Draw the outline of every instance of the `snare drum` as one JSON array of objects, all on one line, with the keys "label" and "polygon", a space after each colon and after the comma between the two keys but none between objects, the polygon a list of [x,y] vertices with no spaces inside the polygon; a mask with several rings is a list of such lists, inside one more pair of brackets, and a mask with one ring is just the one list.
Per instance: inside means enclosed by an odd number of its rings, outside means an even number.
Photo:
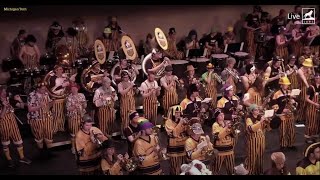
[{"label": "snare drum", "polygon": [[244,64],[245,56],[246,58],[249,54],[245,52],[235,52],[234,56],[235,55],[236,56],[238,64],[238,68],[242,67]]},{"label": "snare drum", "polygon": [[248,53],[244,52],[237,52],[236,51],[235,56],[242,58],[248,56]]},{"label": "snare drum", "polygon": [[11,70],[10,71],[10,77],[13,81],[14,80],[20,79],[21,75],[21,70],[20,70],[16,68],[15,68]]},{"label": "snare drum", "polygon": [[211,56],[213,60],[212,61],[212,62],[216,68],[223,69],[224,69],[226,61],[225,63],[225,61],[229,56],[226,54],[214,54]]},{"label": "snare drum", "polygon": [[183,77],[184,73],[185,72],[187,67],[188,61],[184,60],[172,60],[171,62],[173,69],[174,74],[178,77],[181,78]]}]

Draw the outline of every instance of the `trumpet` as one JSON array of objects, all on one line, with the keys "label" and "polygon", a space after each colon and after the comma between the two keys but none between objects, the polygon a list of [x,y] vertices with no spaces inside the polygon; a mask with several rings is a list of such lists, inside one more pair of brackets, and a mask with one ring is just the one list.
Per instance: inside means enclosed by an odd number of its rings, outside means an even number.
[{"label": "trumpet", "polygon": [[204,136],[200,137],[200,143],[204,141],[208,142],[207,143],[207,147],[204,150],[204,151],[206,158],[210,159],[214,159],[217,155],[217,153],[218,153],[216,149],[215,149],[210,145],[211,143],[209,136],[203,137]]},{"label": "trumpet", "polygon": [[91,131],[92,135],[92,141],[97,144],[97,145],[101,147],[102,146],[102,142],[99,140],[98,135],[100,133],[96,133],[95,135],[94,130]]},{"label": "trumpet", "polygon": [[224,69],[232,76],[240,82],[241,82],[241,80],[237,73],[236,73],[232,71],[227,68]]},{"label": "trumpet", "polygon": [[233,121],[229,126],[230,132],[235,135],[238,135],[244,131],[242,131],[243,127],[243,123],[242,125],[240,121]]},{"label": "trumpet", "polygon": [[96,75],[92,75],[90,76],[91,80],[90,82],[86,84],[88,88],[90,88],[91,89],[96,81],[102,80],[102,79],[104,76],[104,74],[100,74]]},{"label": "trumpet", "polygon": [[123,166],[127,172],[132,172],[136,170],[138,166],[138,159],[134,157],[132,157],[128,159],[124,158]]}]

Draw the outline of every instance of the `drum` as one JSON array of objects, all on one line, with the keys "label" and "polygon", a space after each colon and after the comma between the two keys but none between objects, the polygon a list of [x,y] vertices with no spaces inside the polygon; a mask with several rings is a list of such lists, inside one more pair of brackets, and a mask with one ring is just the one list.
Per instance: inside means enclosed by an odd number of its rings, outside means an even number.
[{"label": "drum", "polygon": [[21,77],[21,71],[22,70],[15,68],[11,70],[10,71],[10,78],[13,80],[19,80]]},{"label": "drum", "polygon": [[226,64],[226,60],[229,56],[226,54],[212,54],[212,62],[214,65],[216,69],[221,69],[221,70],[225,68]]},{"label": "drum", "polygon": [[190,59],[191,64],[195,67],[197,68],[196,73],[197,74],[201,75],[200,76],[207,71],[206,67],[210,59],[201,57],[200,58],[196,58]]},{"label": "drum", "polygon": [[173,69],[173,74],[177,76],[178,78],[182,78],[184,76],[184,72],[185,72],[187,67],[188,61],[184,60],[172,60],[171,62]]},{"label": "drum", "polygon": [[3,59],[2,62],[2,69],[5,73],[6,72],[10,71],[14,69],[19,69],[23,67],[23,66],[22,62],[18,59],[13,59],[9,57],[10,58]]},{"label": "drum", "polygon": [[31,77],[32,75],[32,70],[31,69],[27,69],[27,68],[23,70],[22,73],[24,78]]}]

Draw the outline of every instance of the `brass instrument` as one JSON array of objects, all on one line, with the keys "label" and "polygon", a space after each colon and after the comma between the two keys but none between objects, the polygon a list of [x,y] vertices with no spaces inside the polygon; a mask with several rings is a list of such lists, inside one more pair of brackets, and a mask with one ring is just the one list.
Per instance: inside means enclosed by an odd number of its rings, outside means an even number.
[{"label": "brass instrument", "polygon": [[[131,65],[128,64],[128,70],[120,70],[120,72],[119,76],[121,75],[122,71],[127,71],[131,82],[135,82],[137,77],[137,75],[134,69]],[[114,85],[117,85],[114,73],[115,73],[115,69],[118,67],[120,67],[120,62],[119,62],[113,66],[110,72],[110,76],[113,78],[111,79]]]},{"label": "brass instrument", "polygon": [[10,105],[9,101],[9,97],[7,97],[3,102],[2,100],[3,106],[6,106],[7,108],[7,112],[12,112],[13,113],[14,112],[14,108]]},{"label": "brass instrument", "polygon": [[128,159],[124,158],[124,162],[123,165],[124,169],[128,172],[132,172],[136,170],[138,166],[138,159],[134,157],[132,157]]},{"label": "brass instrument", "polygon": [[[46,88],[47,86],[48,91],[47,91],[51,98],[52,97],[56,99],[61,99],[65,98],[68,94],[69,93],[64,90],[66,90],[65,87],[63,91],[59,93],[55,93],[54,91],[55,91],[57,87],[56,86],[52,88],[49,87],[50,83],[50,78],[55,75],[54,71],[50,71],[50,72],[46,74],[43,80],[47,85]],[[62,78],[65,78],[64,82],[62,84],[65,82],[71,81],[70,80],[68,76],[68,73],[64,73],[62,76],[64,77]]]},{"label": "brass instrument", "polygon": [[205,153],[206,158],[209,159],[214,159],[217,155],[218,151],[217,153],[217,150],[212,147],[213,146],[209,144],[212,144],[210,140],[209,136],[203,137],[202,135],[200,138],[200,143],[204,141],[208,142],[207,143],[207,148],[206,146],[203,150]]},{"label": "brass instrument", "polygon": [[239,73],[236,73],[232,71],[227,68],[224,69],[229,73],[227,74],[229,74],[239,81],[240,83],[241,81],[241,80],[238,74]]},{"label": "brass instrument", "polygon": [[91,81],[86,84],[87,87],[91,89],[96,81],[101,81],[103,79],[104,75],[105,74],[99,74],[97,75],[92,75],[90,76],[91,80]]},{"label": "brass instrument", "polygon": [[217,73],[213,73],[212,76],[221,84],[225,84],[225,81],[221,78],[222,77],[217,74]]},{"label": "brass instrument", "polygon": [[[167,154],[167,149],[165,148],[160,148],[157,152],[159,160],[162,161],[164,161],[170,159],[170,158]],[[158,133],[160,130],[161,129],[156,126],[153,127],[155,128],[152,128],[154,136],[155,136],[157,144],[158,145],[160,146],[160,142],[159,140]]]},{"label": "brass instrument", "polygon": [[232,134],[235,135],[239,135],[239,134],[244,132],[244,125],[239,121],[232,121],[229,128]]},{"label": "brass instrument", "polygon": [[106,74],[99,74],[95,73],[95,75],[91,75],[90,77],[90,81],[88,83],[87,77],[88,77],[90,72],[94,72],[93,69],[94,68],[104,73],[106,71],[104,70],[96,67],[94,66],[100,62],[98,62],[89,66],[88,68],[84,69],[81,75],[80,81],[81,83],[81,85],[87,92],[92,93],[94,92],[93,86],[95,82],[94,80],[98,80],[102,79],[105,75]]},{"label": "brass instrument", "polygon": [[[92,142],[96,144],[100,147],[102,146],[102,142],[98,137],[98,136],[100,133],[98,132],[95,133],[94,130],[91,130],[91,138]],[[101,133],[102,134],[102,131]]]},{"label": "brass instrument", "polygon": [[73,65],[71,54],[70,50],[68,46],[64,44],[56,46],[55,53],[56,58],[57,56],[57,64],[58,64],[66,68],[71,68]]}]

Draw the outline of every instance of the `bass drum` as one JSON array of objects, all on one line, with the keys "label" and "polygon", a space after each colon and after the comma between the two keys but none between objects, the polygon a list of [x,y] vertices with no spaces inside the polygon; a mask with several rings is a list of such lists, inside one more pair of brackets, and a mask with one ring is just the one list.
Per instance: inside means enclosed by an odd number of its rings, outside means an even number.
[{"label": "bass drum", "polygon": [[281,120],[280,117],[277,116],[273,118],[270,122],[270,128],[273,129],[278,129],[279,128],[281,124]]},{"label": "bass drum", "polygon": [[[116,87],[117,85],[115,77],[115,73],[114,75],[116,68],[120,66],[120,62],[116,63],[118,64],[115,64],[111,70],[110,75],[112,78],[112,82]],[[129,69],[130,75],[130,80],[134,83],[136,80],[136,74],[132,68],[130,71]]]}]

